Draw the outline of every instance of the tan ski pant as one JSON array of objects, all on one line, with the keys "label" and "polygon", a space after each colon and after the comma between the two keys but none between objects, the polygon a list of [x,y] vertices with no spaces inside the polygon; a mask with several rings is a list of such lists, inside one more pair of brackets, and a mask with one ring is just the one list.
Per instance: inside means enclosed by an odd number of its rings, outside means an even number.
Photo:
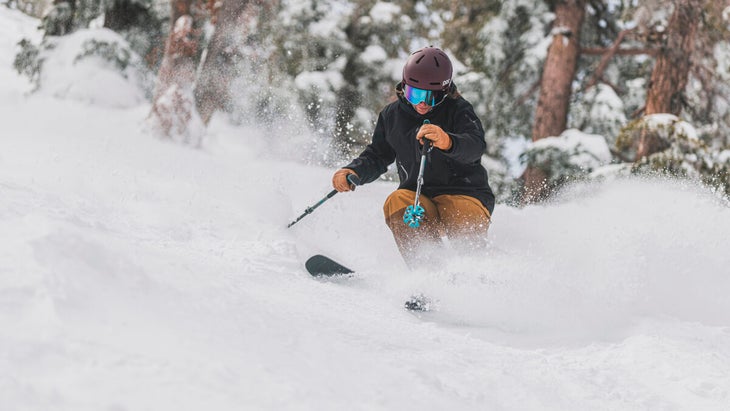
[{"label": "tan ski pant", "polygon": [[419,228],[411,228],[402,221],[405,210],[409,205],[413,205],[415,200],[415,191],[399,189],[389,195],[383,207],[386,223],[392,232],[399,250],[407,264],[412,268],[417,265],[417,250],[421,247],[440,243],[442,236],[446,236],[456,247],[468,251],[484,247],[491,218],[489,212],[477,198],[464,195],[441,195],[431,198],[421,195],[419,200],[426,213]]}]

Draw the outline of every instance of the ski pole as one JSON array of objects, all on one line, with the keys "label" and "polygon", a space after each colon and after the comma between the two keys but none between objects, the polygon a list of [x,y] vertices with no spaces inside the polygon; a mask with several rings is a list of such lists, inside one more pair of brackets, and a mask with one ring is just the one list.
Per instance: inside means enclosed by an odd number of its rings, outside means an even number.
[{"label": "ski pole", "polygon": [[[309,207],[307,207],[303,214],[299,216],[296,220],[287,225],[287,228],[291,227],[303,218],[314,211],[318,207],[339,192],[336,190],[332,190],[323,198],[315,204]],[[350,174],[346,177],[348,182],[355,186],[360,185],[360,181],[358,177],[354,174]]]},{"label": "ski pole", "polygon": [[[407,207],[403,217],[403,220],[405,224],[412,228],[418,228],[425,214],[425,210],[420,204],[420,196],[424,178],[425,167],[427,160],[427,156],[433,148],[433,143],[430,141],[426,141],[421,148],[421,158],[419,168],[419,173],[417,177],[417,186],[414,204]],[[423,124],[430,124],[429,120],[425,118]]]}]

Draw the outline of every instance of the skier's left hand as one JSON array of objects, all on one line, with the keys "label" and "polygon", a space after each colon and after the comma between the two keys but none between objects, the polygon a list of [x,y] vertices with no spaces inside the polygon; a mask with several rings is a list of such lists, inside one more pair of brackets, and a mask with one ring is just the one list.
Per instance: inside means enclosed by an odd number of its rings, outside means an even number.
[{"label": "skier's left hand", "polygon": [[449,150],[452,146],[452,139],[445,131],[438,126],[433,124],[424,124],[419,130],[416,137],[422,145],[424,143],[423,138],[431,141],[435,147],[445,151]]}]

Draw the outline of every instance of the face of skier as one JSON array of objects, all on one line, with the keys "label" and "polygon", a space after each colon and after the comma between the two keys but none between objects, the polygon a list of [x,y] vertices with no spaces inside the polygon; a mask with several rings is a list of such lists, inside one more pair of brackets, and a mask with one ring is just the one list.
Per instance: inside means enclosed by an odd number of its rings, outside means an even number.
[{"label": "face of skier", "polygon": [[416,111],[419,115],[424,115],[431,111],[432,107],[424,102],[422,102],[415,105],[413,106]]}]

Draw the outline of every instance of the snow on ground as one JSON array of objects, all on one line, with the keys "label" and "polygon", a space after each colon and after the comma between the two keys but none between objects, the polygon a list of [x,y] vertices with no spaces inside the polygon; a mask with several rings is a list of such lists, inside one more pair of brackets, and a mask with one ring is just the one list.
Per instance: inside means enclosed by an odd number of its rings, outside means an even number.
[{"label": "snow on ground", "polygon": [[[730,256],[727,252],[730,210],[703,190],[677,182],[626,180],[572,188],[553,204],[519,209],[497,206],[488,254],[452,257],[443,269],[410,272],[405,268],[383,223],[380,206],[394,185],[378,182],[333,198],[289,230],[284,226],[328,192],[332,170],[285,160],[266,152],[266,131],[213,123],[204,149],[192,149],[144,135],[142,124],[149,108],[105,109],[41,95],[24,95],[30,86],[11,71],[12,47],[36,23],[14,11],[0,8],[0,114],[0,410],[342,410],[477,410],[726,409],[730,401]],[[303,260],[321,251],[358,270],[350,279],[314,280],[304,271]],[[418,291],[434,298],[435,311],[417,316],[402,309],[404,299]]]}]

